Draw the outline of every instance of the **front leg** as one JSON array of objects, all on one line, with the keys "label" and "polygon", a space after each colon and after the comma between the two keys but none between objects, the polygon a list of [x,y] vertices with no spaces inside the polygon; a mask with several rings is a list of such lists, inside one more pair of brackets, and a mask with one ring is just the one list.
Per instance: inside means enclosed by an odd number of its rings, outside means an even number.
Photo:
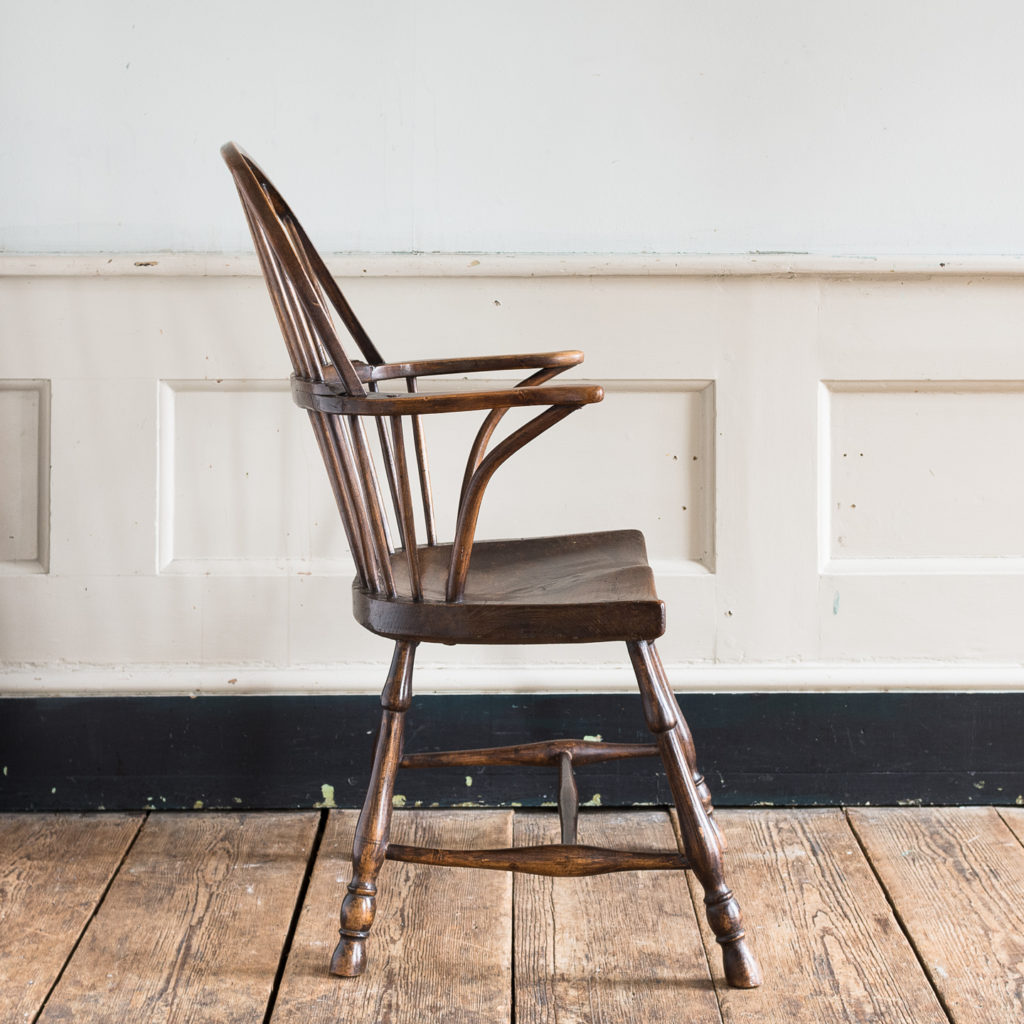
[{"label": "front leg", "polygon": [[696,787],[693,773],[678,724],[680,717],[678,706],[670,690],[659,684],[653,644],[645,641],[634,641],[627,644],[639,687],[646,723],[657,740],[677,811],[686,857],[703,888],[707,920],[721,947],[726,978],[731,987],[756,988],[762,981],[760,969],[747,944],[739,905],[724,880],[721,843]]}]

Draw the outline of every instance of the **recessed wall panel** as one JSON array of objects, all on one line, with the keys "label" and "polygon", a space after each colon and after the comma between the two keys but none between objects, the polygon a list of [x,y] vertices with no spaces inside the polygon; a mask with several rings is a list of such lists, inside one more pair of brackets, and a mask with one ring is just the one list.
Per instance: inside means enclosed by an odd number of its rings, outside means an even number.
[{"label": "recessed wall panel", "polygon": [[9,381],[0,381],[0,570],[10,572],[37,572],[46,570],[48,546],[49,504],[49,384],[44,381]]},{"label": "recessed wall panel", "polygon": [[927,382],[831,382],[826,390],[828,433],[825,502],[827,558],[841,564],[845,560],[899,560],[1024,559],[1024,471],[1019,456],[1024,430],[1024,382]]},{"label": "recessed wall panel", "polygon": [[[236,574],[299,571],[315,563],[317,571],[352,572],[344,534],[307,417],[294,407],[283,382],[177,382],[164,384],[161,399],[161,566],[168,571]],[[478,526],[478,537],[512,537],[626,528],[643,529],[651,558],[682,567],[712,569],[714,501],[713,388],[708,381],[613,382],[602,405],[581,409],[526,446],[497,471],[488,488]],[[422,421],[428,452],[440,539],[451,539],[466,456],[484,413],[425,416]],[[490,446],[531,416],[536,410],[512,410]]]},{"label": "recessed wall panel", "polygon": [[161,398],[161,500],[160,533],[161,565],[164,570],[209,573],[272,573],[335,566],[341,571],[352,571],[343,532],[307,417],[292,404],[285,382],[164,382]]}]

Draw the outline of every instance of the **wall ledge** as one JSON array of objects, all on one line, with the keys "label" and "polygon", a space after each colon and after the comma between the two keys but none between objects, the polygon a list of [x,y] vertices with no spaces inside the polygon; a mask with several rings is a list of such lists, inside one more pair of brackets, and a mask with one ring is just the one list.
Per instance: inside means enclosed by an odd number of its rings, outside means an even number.
[{"label": "wall ledge", "polygon": [[[1024,255],[837,255],[798,253],[693,254],[368,253],[345,253],[325,257],[332,274],[341,278],[378,277],[599,277],[603,276],[794,277],[1024,276]],[[140,254],[118,253],[0,253],[0,277],[80,277],[256,277],[260,272],[255,254],[161,252]]]},{"label": "wall ledge", "polygon": [[[384,662],[333,666],[255,667],[181,665],[125,667],[95,666],[12,666],[0,669],[0,697],[258,695],[377,695],[383,682]],[[677,693],[805,692],[851,693],[864,692],[1024,692],[1024,665],[930,663],[719,665],[669,664],[666,669]],[[441,666],[420,664],[416,672],[417,694],[532,694],[633,693],[636,687],[628,665]]]}]

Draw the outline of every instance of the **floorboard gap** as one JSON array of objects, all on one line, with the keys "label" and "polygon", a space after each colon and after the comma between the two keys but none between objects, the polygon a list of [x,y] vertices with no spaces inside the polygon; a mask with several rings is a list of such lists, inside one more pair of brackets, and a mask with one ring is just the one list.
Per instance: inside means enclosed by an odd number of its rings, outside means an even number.
[{"label": "floorboard gap", "polygon": [[[510,1015],[510,1024],[517,1024],[516,1001],[516,987],[517,983],[516,964],[516,943],[517,939],[516,924],[516,889],[518,874],[514,871],[511,875],[511,946],[510,950],[511,970]],[[513,814],[512,843],[516,846],[515,814]]]},{"label": "floorboard gap", "polygon": [[276,1004],[279,990],[307,893],[312,875],[326,827],[329,811],[323,808],[320,813],[317,829],[312,842],[304,874],[300,886],[272,985],[263,1019],[263,1024],[270,1024]]},{"label": "floorboard gap", "polygon": [[847,824],[882,892],[902,933],[913,953],[942,1010],[950,1024],[958,1024],[942,993],[937,986],[913,937],[877,869],[849,814],[849,809],[844,806],[843,811]]},{"label": "floorboard gap", "polygon": [[1021,845],[1024,846],[1024,832],[1018,833],[1011,823],[1008,819],[1005,812],[1009,808],[1000,808],[996,807],[996,812],[1004,824]]},{"label": "floorboard gap", "polygon": [[53,993],[60,982],[80,945],[102,906],[114,882],[126,861],[150,815],[148,810],[139,823],[118,864],[96,902],[88,919],[83,926],[53,982],[47,991],[30,1023],[35,1024],[44,1012]]}]

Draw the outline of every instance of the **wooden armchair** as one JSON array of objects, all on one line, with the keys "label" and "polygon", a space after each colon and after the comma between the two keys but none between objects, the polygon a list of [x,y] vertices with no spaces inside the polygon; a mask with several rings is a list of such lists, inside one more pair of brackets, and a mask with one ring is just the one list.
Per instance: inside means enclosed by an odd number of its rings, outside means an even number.
[{"label": "wooden armchair", "polygon": [[[737,988],[760,984],[759,968],[745,941],[739,905],[723,879],[723,839],[714,821],[710,794],[697,768],[693,743],[653,643],[665,631],[664,606],[657,596],[641,532],[621,531],[530,539],[474,542],[474,534],[486,486],[497,469],[519,449],[574,411],[603,399],[600,386],[543,385],[584,358],[578,351],[385,363],[289,207],[260,168],[233,142],[220,150],[235,180],[293,367],[292,396],[307,411],[325,463],[356,567],[353,591],[354,617],[368,629],[396,642],[381,700],[383,710],[369,787],[355,833],[352,879],[341,909],[341,937],[329,969],[338,976],[357,976],[366,968],[366,942],[374,918],[379,868],[385,859],[568,876],[627,870],[692,868],[704,889],[707,918],[721,946],[727,980]],[[598,642],[625,641],[639,686],[645,720],[657,743],[631,745],[564,739],[511,747],[403,755],[403,722],[411,701],[414,656],[419,643],[526,644]],[[465,851],[409,847],[388,842],[397,769],[455,766],[548,765],[560,772],[561,844],[535,847]],[[576,844],[577,796],[573,765],[661,754],[677,810],[685,852],[634,852]],[[437,537],[422,417],[472,410],[487,412],[469,448],[452,543],[441,543]],[[501,370],[531,371],[515,386],[423,394],[416,390],[420,377]],[[493,433],[510,407],[537,406],[539,413],[491,448]],[[350,359],[340,342],[338,323],[346,329],[362,358]],[[405,391],[380,390],[389,382],[400,382]]]}]

